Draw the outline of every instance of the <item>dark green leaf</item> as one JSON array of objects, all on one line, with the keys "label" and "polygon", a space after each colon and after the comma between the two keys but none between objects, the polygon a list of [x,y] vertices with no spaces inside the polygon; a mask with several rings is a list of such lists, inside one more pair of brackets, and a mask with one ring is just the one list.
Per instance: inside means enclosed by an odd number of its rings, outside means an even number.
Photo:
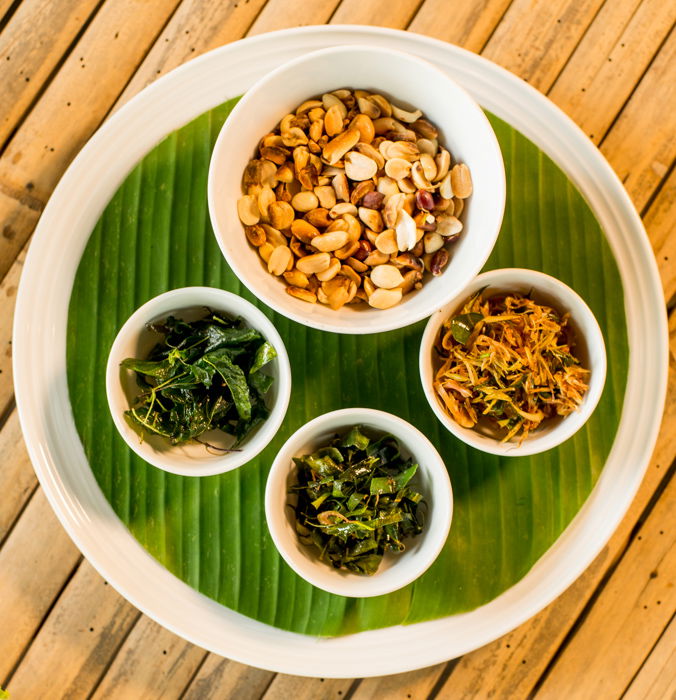
[{"label": "dark green leaf", "polygon": [[481,314],[472,312],[455,316],[451,321],[450,327],[453,338],[459,343],[465,345],[468,341],[473,330],[477,323],[483,318]]},{"label": "dark green leaf", "polygon": [[362,426],[354,426],[341,441],[342,446],[349,447],[354,447],[360,450],[365,450],[368,446],[370,441],[368,437],[363,434],[362,430]]},{"label": "dark green leaf", "polygon": [[254,361],[250,370],[250,374],[254,374],[278,355],[274,347],[268,342],[264,342],[258,349],[254,358]]},{"label": "dark green leaf", "polygon": [[[313,454],[293,459],[297,467],[298,485],[292,490],[297,497],[296,520],[305,530],[314,528],[314,535],[302,538],[303,543],[317,548],[321,558],[336,568],[344,568],[357,573],[370,575],[375,572],[385,550],[401,551],[405,548],[402,539],[420,534],[423,525],[416,512],[419,500],[406,498],[406,487],[416,472],[418,466],[402,459],[396,439],[388,435],[373,443],[360,427],[354,427],[342,438],[338,436],[328,445],[321,447]],[[367,456],[367,450],[374,446],[377,454],[392,457],[384,462],[376,455]]]},{"label": "dark green leaf", "polygon": [[233,363],[230,359],[227,352],[222,350],[217,350],[208,354],[203,357],[203,361],[212,365],[221,376],[227,386],[230,390],[236,407],[240,417],[244,420],[249,420],[251,417],[251,400],[245,375],[241,368]]}]

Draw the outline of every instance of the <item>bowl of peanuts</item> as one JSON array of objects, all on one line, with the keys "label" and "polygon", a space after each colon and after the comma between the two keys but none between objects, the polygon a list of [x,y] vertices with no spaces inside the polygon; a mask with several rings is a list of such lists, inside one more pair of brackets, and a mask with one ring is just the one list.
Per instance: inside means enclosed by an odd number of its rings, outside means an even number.
[{"label": "bowl of peanuts", "polygon": [[322,49],[285,63],[253,86],[235,107],[222,128],[212,154],[208,187],[209,211],[216,239],[230,267],[251,292],[275,311],[306,326],[334,332],[356,334],[383,332],[406,326],[425,318],[449,301],[478,274],[493,248],[501,226],[505,200],[505,174],[500,148],[487,117],[466,91],[435,66],[414,56],[396,50],[354,45]]}]

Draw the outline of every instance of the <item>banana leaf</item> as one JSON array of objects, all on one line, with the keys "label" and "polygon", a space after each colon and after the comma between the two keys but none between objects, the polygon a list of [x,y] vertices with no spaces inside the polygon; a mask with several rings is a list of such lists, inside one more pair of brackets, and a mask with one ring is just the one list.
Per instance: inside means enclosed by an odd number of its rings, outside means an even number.
[{"label": "banana leaf", "polygon": [[[608,355],[608,377],[600,404],[585,428],[559,448],[533,457],[502,458],[475,451],[452,437],[438,422],[424,399],[418,375],[417,355],[424,322],[389,333],[361,336],[336,335],[306,328],[272,312],[251,295],[225,264],[209,224],[206,191],[209,157],[218,132],[236,99],[204,114],[168,136],[139,162],[112,198],[93,231],[78,268],[69,309],[67,360],[69,389],[76,425],[95,477],[114,510],[136,539],[160,562],[189,585],[233,610],[276,627],[312,635],[339,635],[402,623],[412,623],[467,611],[486,603],[518,581],[553,543],[582,506],[600,474],[618,426],[627,374],[628,352],[621,280],[613,255],[590,208],[561,170],[537,147],[505,122],[490,116],[503,151],[508,181],[507,207],[500,238],[485,268],[516,266],[543,270],[572,286],[590,305],[603,329]],[[393,410],[420,428],[437,446],[449,470],[455,497],[454,521],[448,540],[436,563],[417,581],[396,593],[369,599],[347,599],[317,590],[294,574],[276,552],[265,523],[263,493],[268,471],[278,449],[293,431],[320,413],[354,405]],[[159,293],[186,285],[213,285],[241,295],[261,308],[274,321],[285,342],[292,363],[293,393],[284,424],[267,448],[256,459],[231,473],[203,478],[185,478],[150,467],[128,449],[115,430],[106,402],[104,376],[108,352],[119,327],[138,306]]]}]

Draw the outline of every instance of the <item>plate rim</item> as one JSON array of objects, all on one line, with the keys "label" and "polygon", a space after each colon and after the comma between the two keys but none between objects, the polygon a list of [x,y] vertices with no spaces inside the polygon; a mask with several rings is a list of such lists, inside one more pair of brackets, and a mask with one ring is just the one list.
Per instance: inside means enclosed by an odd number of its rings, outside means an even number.
[{"label": "plate rim", "polygon": [[[62,176],[37,225],[20,282],[14,319],[14,375],[17,408],[29,455],[41,485],[60,522],[91,564],[128,600],[159,623],[188,640],[234,660],[278,672],[327,677],[366,677],[417,669],[458,656],[493,641],[534,615],[560,594],[582,573],[607,541],[628,508],[644,474],[657,437],[666,393],[668,344],[666,312],[656,263],[640,218],[611,166],[571,119],[533,87],[489,60],[443,41],[400,30],[350,25],[322,25],[282,30],[240,40],[215,49],[176,68],[137,94],[106,121],[87,143]],[[481,104],[509,122],[511,112],[527,102],[551,119],[551,124],[532,124],[521,131],[549,154],[581,191],[598,218],[600,212],[591,204],[594,198],[605,204],[603,219],[616,225],[606,233],[623,280],[628,327],[641,310],[652,328],[647,341],[637,343],[636,332],[630,333],[630,366],[620,426],[627,424],[628,402],[642,420],[641,441],[632,440],[632,464],[619,471],[628,482],[599,530],[590,534],[582,525],[587,513],[604,506],[599,500],[609,489],[606,466],[586,502],[562,534],[521,580],[492,601],[471,612],[430,621],[325,640],[280,630],[229,610],[175,578],[136,541],[113,512],[88,469],[76,496],[72,474],[59,463],[63,446],[52,437],[74,430],[72,415],[57,414],[48,403],[63,397],[65,352],[49,366],[34,345],[39,332],[53,349],[66,331],[58,326],[59,314],[43,330],[30,314],[47,282],[38,275],[41,258],[50,254],[50,231],[69,213],[81,229],[102,208],[99,188],[79,213],[67,199],[97,152],[102,152],[123,123],[130,128],[150,103],[166,101],[166,92],[193,74],[205,73],[236,55],[267,48],[270,55],[311,50],[313,39],[358,43],[368,38],[416,53],[433,62],[441,56],[478,79],[468,88],[475,95],[485,74],[497,76],[499,87],[491,97],[480,99]],[[147,590],[115,568],[117,557],[135,562],[154,574],[153,585]],[[582,547],[585,555],[555,577],[555,585],[543,586],[547,567],[556,569],[559,552]],[[420,642],[415,650],[398,659],[379,651],[390,644],[394,633]],[[114,545],[109,553],[96,548],[90,529],[104,528]],[[194,625],[195,616],[216,619],[237,637]],[[636,391],[636,376],[650,361],[650,392]],[[556,136],[554,126],[565,131],[565,143],[539,142],[548,128]],[[632,274],[639,279],[641,295],[626,295],[627,277]],[[233,79],[233,93],[214,100],[212,107],[236,93],[251,71]],[[581,163],[566,162],[566,149],[582,151]],[[172,610],[159,593],[180,599],[181,610]],[[630,252],[617,248],[622,235],[638,246]],[[108,179],[120,178],[107,189],[113,194],[125,174],[114,171]],[[72,279],[61,285],[60,296],[70,298]],[[84,454],[79,439],[74,449],[81,467]],[[607,463],[618,454],[619,429]],[[40,386],[35,386],[35,361],[40,362]],[[519,106],[510,102],[510,90],[519,94]],[[530,585],[534,589],[525,606],[522,601]],[[138,161],[144,149],[127,156]],[[206,110],[193,104],[194,116]]]}]

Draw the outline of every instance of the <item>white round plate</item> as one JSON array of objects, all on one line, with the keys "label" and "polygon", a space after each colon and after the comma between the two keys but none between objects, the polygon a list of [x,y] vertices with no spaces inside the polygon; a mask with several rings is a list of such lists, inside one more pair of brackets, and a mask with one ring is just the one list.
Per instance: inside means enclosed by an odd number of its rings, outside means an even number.
[{"label": "white round plate", "polygon": [[[117,590],[147,615],[193,643],[237,661],[285,673],[329,677],[375,676],[422,668],[469,652],[505,634],[541,610],[578,577],[604,545],[628,508],[644,473],[656,439],[666,389],[667,355],[666,313],[656,266],[643,226],[614,171],[580,129],[540,93],[505,70],[476,55],[443,42],[395,30],[350,26],[325,26],[287,30],[232,43],[185,64],[153,83],[112,116],[82,149],[57,186],[38,224],[21,279],[14,324],[14,372],[18,410],[29,453],[43,489],[61,522],[86,557]],[[327,46],[351,43],[391,47],[419,55],[446,71],[482,105],[517,128],[555,160],[582,192],[604,229],[619,266],[624,286],[630,350],[629,374],[620,429],[601,476],[586,503],[562,535],[521,581],[492,601],[471,612],[428,622],[324,639],[286,632],[237,614],[195,591],[170,573],[139,545],[115,514],[95,481],[77,434],[70,407],[66,377],[66,332],[68,308],[74,274],[88,238],[105,205],[137,161],[168,133],[230,97],[241,94],[262,75],[295,56]]]}]

